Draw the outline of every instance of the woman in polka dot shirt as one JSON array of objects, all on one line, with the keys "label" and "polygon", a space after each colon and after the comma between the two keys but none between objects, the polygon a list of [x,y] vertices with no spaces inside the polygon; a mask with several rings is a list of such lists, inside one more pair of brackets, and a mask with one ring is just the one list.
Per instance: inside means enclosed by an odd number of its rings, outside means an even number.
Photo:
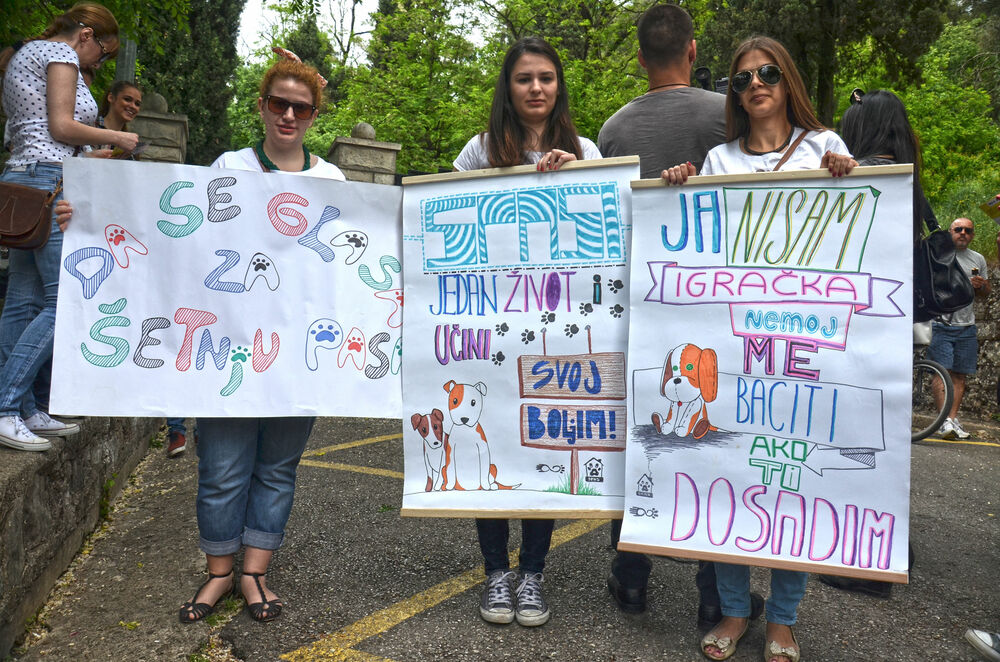
[{"label": "woman in polka dot shirt", "polygon": [[[95,68],[115,54],[118,48],[118,25],[112,14],[101,5],[82,2],[54,20],[39,37],[0,54],[0,70],[4,70],[3,109],[8,118],[7,134],[11,153],[0,180],[54,192],[62,177],[62,162],[76,153],[79,145],[112,143],[129,152],[137,146],[137,134],[96,128],[97,105],[80,72],[81,68]],[[10,249],[8,289],[0,323],[0,443],[20,450],[43,451],[51,447],[46,436],[64,436],[78,432],[79,426],[55,421],[37,409],[31,390],[33,379],[52,354],[56,304],[63,228],[72,213],[69,203],[57,198],[50,239],[43,247],[32,250]]]}]

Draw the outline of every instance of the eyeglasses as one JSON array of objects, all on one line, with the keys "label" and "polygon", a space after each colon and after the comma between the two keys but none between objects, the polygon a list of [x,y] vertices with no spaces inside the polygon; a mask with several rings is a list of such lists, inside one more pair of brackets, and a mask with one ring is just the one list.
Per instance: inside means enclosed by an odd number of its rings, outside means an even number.
[{"label": "eyeglasses", "polygon": [[730,85],[731,89],[737,94],[741,94],[750,86],[754,73],[764,83],[770,86],[778,85],[782,77],[782,72],[779,66],[774,64],[767,64],[760,67],[756,70],[746,70],[736,73],[732,78]]},{"label": "eyeglasses", "polygon": [[970,235],[974,235],[974,228],[961,226],[959,226],[951,229],[952,232],[960,234],[962,233]]},{"label": "eyeglasses", "polygon": [[290,106],[294,115],[298,120],[307,120],[311,118],[316,111],[316,106],[311,104],[296,102],[292,102],[280,97],[270,95],[266,95],[264,98],[268,111],[277,115],[284,115]]},{"label": "eyeglasses", "polygon": [[106,48],[100,38],[96,36],[96,32],[92,27],[78,21],[78,25],[83,28],[90,28],[92,31],[94,39],[102,51],[102,56],[97,60],[97,65],[100,65],[112,57],[113,53]]},{"label": "eyeglasses", "polygon": [[865,91],[860,88],[854,88],[850,94],[849,99],[851,105],[858,104],[862,104],[862,99],[865,95]]}]

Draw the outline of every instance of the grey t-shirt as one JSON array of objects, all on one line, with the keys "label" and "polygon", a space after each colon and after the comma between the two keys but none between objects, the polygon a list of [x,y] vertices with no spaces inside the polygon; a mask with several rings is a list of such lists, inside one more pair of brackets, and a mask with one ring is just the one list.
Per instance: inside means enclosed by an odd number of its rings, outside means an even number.
[{"label": "grey t-shirt", "polygon": [[664,169],[689,161],[700,171],[705,157],[709,150],[725,141],[725,95],[690,87],[682,87],[654,92],[637,97],[624,106],[605,122],[598,136],[598,147],[605,158],[639,154],[641,178],[658,178]]},{"label": "grey t-shirt", "polygon": [[[978,275],[984,278],[988,278],[986,261],[982,255],[971,249],[956,250],[956,259],[965,274],[971,278],[973,269],[978,269]],[[975,324],[974,303],[953,313],[941,317],[939,321],[950,326],[971,326]]]}]

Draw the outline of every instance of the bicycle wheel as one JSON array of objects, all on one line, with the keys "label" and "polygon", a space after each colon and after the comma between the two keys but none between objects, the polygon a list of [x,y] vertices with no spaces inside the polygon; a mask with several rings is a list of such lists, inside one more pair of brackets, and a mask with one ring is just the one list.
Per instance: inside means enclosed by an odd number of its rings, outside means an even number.
[{"label": "bicycle wheel", "polygon": [[[912,397],[912,416],[911,441],[918,441],[927,437],[940,428],[951,409],[954,398],[954,387],[948,371],[938,363],[927,359],[920,359],[914,362]],[[935,403],[934,392],[936,380],[940,382],[944,397],[940,407]]]}]

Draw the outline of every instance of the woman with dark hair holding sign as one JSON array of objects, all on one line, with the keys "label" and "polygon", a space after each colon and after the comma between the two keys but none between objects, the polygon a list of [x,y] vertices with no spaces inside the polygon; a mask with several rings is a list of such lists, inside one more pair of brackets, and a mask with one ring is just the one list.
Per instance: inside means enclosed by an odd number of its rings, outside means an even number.
[{"label": "woman with dark hair holding sign", "polygon": [[[538,171],[555,171],[566,163],[579,159],[600,159],[601,154],[593,142],[577,134],[569,112],[568,95],[560,59],[554,49],[542,38],[528,37],[517,41],[507,52],[495,86],[488,130],[470,139],[454,162],[455,169],[460,171],[496,167],[536,164]],[[554,523],[553,519],[521,519],[522,539],[520,554],[520,573],[516,576],[511,569],[508,555],[509,523],[507,519],[480,519],[476,520],[477,533],[483,557],[487,582],[480,602],[480,616],[490,623],[508,624],[516,620],[523,626],[540,626],[549,620],[550,611],[541,591],[545,558],[549,550]]]},{"label": "woman with dark hair holding sign", "polygon": [[[293,502],[296,470],[316,418],[312,417],[274,417],[270,418],[199,418],[197,515],[200,547],[206,556],[209,578],[198,590],[193,599],[181,607],[178,617],[183,624],[197,622],[212,613],[218,600],[236,588],[235,553],[243,548],[243,568],[239,583],[249,615],[256,621],[269,621],[280,616],[283,604],[266,585],[265,578],[274,551],[281,546]],[[261,83],[257,106],[264,128],[264,138],[253,147],[222,154],[211,166],[234,169],[346,180],[339,168],[310,153],[303,143],[305,133],[315,121],[326,81],[315,70],[284,49],[275,49],[284,58],[269,68]]]},{"label": "woman with dark hair holding sign", "polygon": [[[836,178],[846,174],[857,165],[841,139],[822,125],[816,117],[795,64],[781,43],[766,37],[755,37],[742,42],[734,54],[729,75],[730,86],[726,97],[727,141],[708,152],[701,175],[825,168]],[[734,654],[739,641],[748,629],[751,610],[749,566],[716,562],[715,566],[723,619],[701,641],[702,653],[711,660],[726,660]],[[800,651],[791,627],[797,621],[797,607],[804,594],[808,577],[807,573],[776,568],[771,570],[771,593],[766,603],[767,624],[764,654],[765,662],[799,662]],[[663,171],[662,178],[670,184],[681,184],[697,172],[689,162]]]}]

